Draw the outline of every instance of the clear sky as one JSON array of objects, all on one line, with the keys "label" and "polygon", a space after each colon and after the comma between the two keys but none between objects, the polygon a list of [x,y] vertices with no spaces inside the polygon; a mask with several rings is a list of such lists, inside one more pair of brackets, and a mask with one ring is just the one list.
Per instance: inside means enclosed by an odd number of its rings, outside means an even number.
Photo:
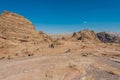
[{"label": "clear sky", "polygon": [[3,12],[1,11],[6,10],[20,14],[24,16],[30,20],[35,26],[38,31],[41,30],[47,33],[53,34],[56,33],[67,33],[81,30],[82,29],[88,29],[98,31],[109,31],[116,32],[120,33],[120,0],[0,0],[0,12]]}]

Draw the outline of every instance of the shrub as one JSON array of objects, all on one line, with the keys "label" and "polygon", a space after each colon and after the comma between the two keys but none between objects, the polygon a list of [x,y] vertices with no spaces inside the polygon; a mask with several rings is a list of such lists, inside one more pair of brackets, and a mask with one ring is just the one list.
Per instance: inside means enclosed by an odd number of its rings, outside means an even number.
[{"label": "shrub", "polygon": [[7,58],[9,60],[14,58],[9,55]]},{"label": "shrub", "polygon": [[0,58],[0,60],[5,59],[4,55],[3,57]]}]

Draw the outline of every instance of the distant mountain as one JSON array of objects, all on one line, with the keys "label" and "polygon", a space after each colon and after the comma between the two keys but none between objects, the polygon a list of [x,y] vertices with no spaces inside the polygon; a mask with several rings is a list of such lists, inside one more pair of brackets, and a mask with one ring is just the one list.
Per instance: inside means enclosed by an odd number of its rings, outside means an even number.
[{"label": "distant mountain", "polygon": [[74,32],[72,36],[73,39],[76,40],[82,41],[85,42],[97,42],[110,43],[120,43],[120,34],[113,33],[107,32],[103,32],[95,33],[94,31],[88,30],[82,30],[79,32]]},{"label": "distant mountain", "polygon": [[114,43],[120,43],[120,38],[118,34],[109,33],[105,32],[99,32],[101,33],[97,33],[97,36],[102,42],[107,43],[105,42]]},{"label": "distant mountain", "polygon": [[95,31],[87,30],[82,30],[78,32],[74,32],[73,34],[53,35],[50,36],[41,31],[39,32],[36,31],[33,24],[29,20],[22,16],[18,14],[6,11],[3,11],[2,15],[1,13],[0,16],[0,52],[0,56],[4,55],[3,56],[7,54],[7,55],[12,54],[10,55],[14,54],[14,55],[18,54],[22,55],[32,53],[39,53],[40,49],[43,50],[46,48],[54,47],[54,45],[63,45],[65,41],[66,43],[67,41],[69,42],[73,41],[76,42],[80,42],[78,41],[85,43],[83,42],[92,43],[102,43],[100,42],[107,43],[120,43],[120,36],[119,34],[103,32],[97,33],[93,32]]},{"label": "distant mountain", "polygon": [[72,38],[75,38],[76,40],[80,40],[84,42],[100,42],[100,41],[97,37],[96,33],[94,31],[86,30],[82,30],[79,32],[75,32],[73,33]]},{"label": "distant mountain", "polygon": [[106,33],[116,36],[120,37],[120,34],[119,33],[111,32],[106,32]]}]

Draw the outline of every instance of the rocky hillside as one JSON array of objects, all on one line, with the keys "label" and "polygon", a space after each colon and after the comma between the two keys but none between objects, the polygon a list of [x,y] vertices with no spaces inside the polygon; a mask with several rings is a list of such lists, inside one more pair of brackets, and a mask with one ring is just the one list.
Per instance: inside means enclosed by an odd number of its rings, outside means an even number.
[{"label": "rocky hillside", "polygon": [[101,33],[97,33],[98,40],[99,38],[102,42],[107,43],[105,42],[114,43],[120,43],[120,37],[113,34],[108,33],[104,32],[99,32]]},{"label": "rocky hillside", "polygon": [[96,33],[94,31],[86,30],[80,30],[82,31],[73,33],[72,38],[77,39],[75,40],[80,40],[84,42],[100,42],[100,41],[97,37]]},{"label": "rocky hillside", "polygon": [[97,42],[110,43],[120,43],[120,37],[118,33],[117,35],[105,32],[94,33],[96,32],[89,30],[82,30],[79,32],[74,32],[71,38],[72,38],[72,40],[86,42]]},{"label": "rocky hillside", "polygon": [[[0,54],[1,54],[0,56],[9,55],[9,56],[12,55],[19,54],[30,53],[35,52],[38,47],[37,47],[38,43],[40,45],[39,47],[43,45],[40,44],[46,45],[44,46],[48,46],[48,45],[52,40],[53,39],[44,33],[42,32],[37,32],[34,27],[34,26],[29,20],[22,16],[15,13],[10,12],[6,11],[3,11],[1,15],[0,13]],[[31,47],[36,47],[34,48]]]},{"label": "rocky hillside", "polygon": [[[39,41],[44,40],[43,34],[39,34],[35,29],[33,24],[28,20],[22,16],[18,15],[18,14],[6,11],[2,11],[4,12],[0,15],[0,38],[8,40],[16,40],[25,42],[39,40]],[[40,37],[42,36],[42,38]]]}]

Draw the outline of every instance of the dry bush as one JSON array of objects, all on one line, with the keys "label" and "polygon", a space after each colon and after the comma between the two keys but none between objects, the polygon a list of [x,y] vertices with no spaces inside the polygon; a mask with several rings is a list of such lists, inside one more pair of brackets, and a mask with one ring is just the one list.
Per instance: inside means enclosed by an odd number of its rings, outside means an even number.
[{"label": "dry bush", "polygon": [[67,53],[71,52],[71,49],[68,49],[68,50],[64,52]]},{"label": "dry bush", "polygon": [[92,55],[92,53],[90,52],[85,52],[81,53],[82,56],[86,56],[87,58],[88,55]]},{"label": "dry bush", "polygon": [[55,46],[55,44],[51,43],[53,44],[49,45],[50,48],[54,48]]},{"label": "dry bush", "polygon": [[5,59],[4,55],[3,57],[0,58],[0,60]]},{"label": "dry bush", "polygon": [[58,46],[65,44],[57,41],[54,41],[53,43],[49,45],[50,48],[54,48]]},{"label": "dry bush", "polygon": [[7,57],[8,60],[13,59],[13,57],[9,55]]},{"label": "dry bush", "polygon": [[29,42],[29,41],[25,39],[21,39],[20,41],[19,39],[20,43],[25,42]]},{"label": "dry bush", "polygon": [[76,69],[76,65],[69,63],[68,67],[72,69]]}]

